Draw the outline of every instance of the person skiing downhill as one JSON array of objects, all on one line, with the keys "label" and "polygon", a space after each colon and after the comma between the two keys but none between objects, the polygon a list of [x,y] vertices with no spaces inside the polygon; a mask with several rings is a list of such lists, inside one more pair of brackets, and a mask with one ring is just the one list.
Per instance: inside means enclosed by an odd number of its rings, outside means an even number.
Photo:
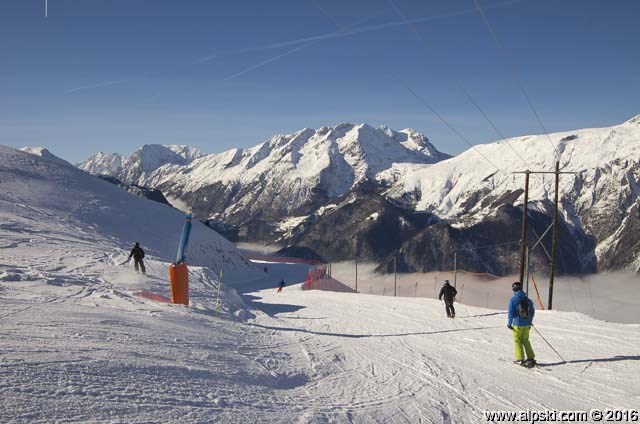
[{"label": "person skiing downhill", "polygon": [[285,284],[284,280],[281,280],[278,286],[278,288],[277,292],[280,293],[284,287],[285,285]]},{"label": "person skiing downhill", "polygon": [[[529,340],[529,335],[530,329],[533,324],[533,318],[535,313],[535,309],[533,303],[522,289],[522,285],[518,280],[512,284],[512,289],[514,294],[509,303],[508,314],[508,327],[513,333],[515,349],[515,355],[516,363],[530,368],[536,366],[535,356]],[[524,356],[526,351],[526,361]]]},{"label": "person skiing downhill", "polygon": [[145,254],[142,248],[140,247],[139,242],[136,242],[130,253],[128,260],[133,256],[134,261],[134,265],[136,272],[139,272],[139,267],[143,274],[146,274],[146,269],[143,260]]},{"label": "person skiing downhill", "polygon": [[439,294],[439,300],[441,300],[444,296],[444,300],[447,317],[451,318],[455,318],[455,310],[453,305],[457,292],[456,288],[450,285],[449,280],[445,280],[445,282]]}]

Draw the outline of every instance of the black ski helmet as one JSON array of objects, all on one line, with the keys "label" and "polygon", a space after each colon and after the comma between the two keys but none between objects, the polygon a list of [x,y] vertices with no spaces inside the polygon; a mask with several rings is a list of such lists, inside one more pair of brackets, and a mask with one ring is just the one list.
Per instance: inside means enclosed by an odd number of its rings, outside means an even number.
[{"label": "black ski helmet", "polygon": [[522,285],[521,282],[517,281],[512,284],[512,290],[515,292],[520,291],[522,289]]}]

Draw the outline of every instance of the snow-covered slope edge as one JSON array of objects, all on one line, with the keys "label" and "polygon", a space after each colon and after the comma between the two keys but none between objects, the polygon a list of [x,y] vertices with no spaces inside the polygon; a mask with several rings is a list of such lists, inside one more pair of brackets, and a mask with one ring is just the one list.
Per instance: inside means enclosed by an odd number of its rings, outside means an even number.
[{"label": "snow-covered slope edge", "polygon": [[[62,240],[67,249],[75,244],[94,245],[96,253],[107,263],[112,258],[125,252],[138,240],[150,256],[168,263],[173,260],[185,216],[171,207],[136,197],[105,181],[61,161],[24,152],[0,145],[0,214],[3,223],[1,229],[9,233],[4,236],[11,248],[3,249],[3,256],[18,256],[26,249],[40,248],[45,252],[49,249],[48,240]],[[243,255],[231,244],[212,230],[196,221],[193,228],[188,254],[190,263],[218,270],[222,267],[231,275],[235,273],[245,274],[252,272],[253,268]],[[66,259],[73,263],[71,251]]]}]

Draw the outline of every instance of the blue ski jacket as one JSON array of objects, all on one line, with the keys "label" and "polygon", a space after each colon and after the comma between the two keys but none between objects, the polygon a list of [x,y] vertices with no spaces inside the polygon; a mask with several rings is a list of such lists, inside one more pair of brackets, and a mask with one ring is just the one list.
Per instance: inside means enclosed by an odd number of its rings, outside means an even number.
[{"label": "blue ski jacket", "polygon": [[[522,290],[520,290],[514,294],[509,303],[508,314],[508,325],[517,326],[531,326],[535,312],[533,303]],[[526,298],[529,304],[530,317],[526,318],[520,317],[518,313],[518,306],[522,298]]]}]

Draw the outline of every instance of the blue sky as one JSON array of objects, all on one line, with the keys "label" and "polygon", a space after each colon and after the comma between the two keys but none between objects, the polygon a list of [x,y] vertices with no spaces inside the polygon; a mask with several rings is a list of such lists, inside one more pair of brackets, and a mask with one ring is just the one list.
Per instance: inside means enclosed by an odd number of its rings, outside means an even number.
[{"label": "blue sky", "polygon": [[526,89],[549,132],[617,124],[640,113],[639,0],[479,0],[508,55],[507,66],[475,7],[474,0],[392,0],[413,23],[424,43],[407,27],[387,0],[238,0],[226,2],[203,0],[48,0],[48,18],[44,18],[44,0],[0,0],[0,144],[42,146],[75,163],[98,151],[129,153],[145,143],[192,144],[209,153],[255,145],[273,134],[346,122],[366,122],[398,129],[412,127],[426,134],[439,150],[455,154],[468,148],[394,77],[395,74],[475,144],[493,141],[499,137],[464,95],[467,91],[506,136],[543,132],[514,80],[514,74]]}]

